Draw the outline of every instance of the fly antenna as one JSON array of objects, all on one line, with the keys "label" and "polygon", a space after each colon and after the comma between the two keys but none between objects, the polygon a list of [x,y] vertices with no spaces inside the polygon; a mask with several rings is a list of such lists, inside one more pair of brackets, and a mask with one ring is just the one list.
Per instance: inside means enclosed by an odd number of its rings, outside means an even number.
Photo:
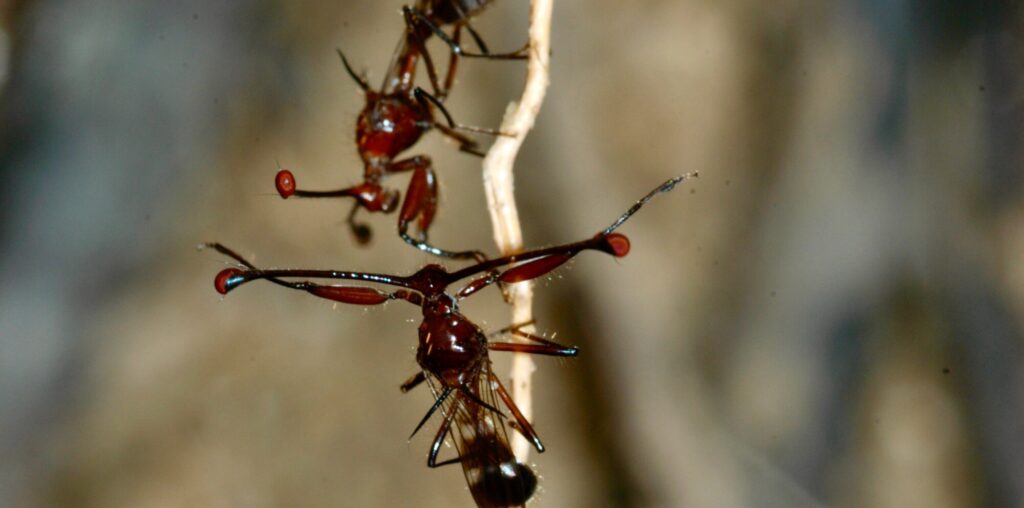
[{"label": "fly antenna", "polygon": [[336,48],[336,51],[340,58],[347,73],[356,83],[362,90],[365,94],[370,91],[370,87],[365,76],[365,75],[356,73],[351,66],[345,55],[340,48]]},{"label": "fly antenna", "polygon": [[638,211],[648,202],[658,194],[672,191],[678,184],[687,179],[699,177],[699,172],[693,172],[680,175],[666,181],[655,188],[636,202],[614,222],[607,228],[602,233],[607,236],[619,227]]}]

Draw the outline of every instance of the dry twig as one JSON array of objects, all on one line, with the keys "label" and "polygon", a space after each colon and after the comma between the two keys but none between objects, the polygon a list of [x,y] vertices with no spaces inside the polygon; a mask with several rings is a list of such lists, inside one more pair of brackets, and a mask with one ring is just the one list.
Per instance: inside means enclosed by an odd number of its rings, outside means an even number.
[{"label": "dry twig", "polygon": [[[514,197],[513,170],[515,158],[526,135],[533,126],[543,101],[549,82],[550,31],[553,0],[531,0],[527,77],[523,93],[519,102],[510,104],[499,130],[513,135],[498,137],[483,161],[483,181],[496,244],[503,256],[523,249],[522,233]],[[513,399],[527,419],[532,420],[531,376],[536,366],[527,354],[517,353],[513,357],[512,375]],[[532,289],[530,281],[511,285],[512,324],[532,322]],[[531,446],[522,435],[515,433],[513,440],[513,450],[517,458],[525,463]],[[526,332],[534,332],[531,326],[522,328]]]}]

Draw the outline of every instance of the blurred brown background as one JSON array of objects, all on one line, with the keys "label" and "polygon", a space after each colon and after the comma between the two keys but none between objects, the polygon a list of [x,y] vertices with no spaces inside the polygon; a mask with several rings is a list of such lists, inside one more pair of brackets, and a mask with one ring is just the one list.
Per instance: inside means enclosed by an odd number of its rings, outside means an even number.
[{"label": "blurred brown background", "polygon": [[[591,252],[537,285],[539,329],[583,350],[577,360],[538,359],[536,425],[549,451],[531,458],[543,479],[534,506],[891,507],[1024,506],[1024,378],[1021,328],[1024,324],[1024,149],[1024,13],[1015,3],[932,0],[804,1],[556,1],[551,87],[544,110],[517,163],[517,192],[528,246],[579,240],[602,228],[649,188],[671,175],[700,169],[701,178],[654,202],[621,230],[634,240],[631,256],[618,261]],[[426,389],[402,395],[396,386],[413,372],[417,309],[399,303],[371,309],[338,306],[263,283],[220,298],[211,283],[225,259],[194,245],[219,239],[267,266],[335,268],[408,274],[431,259],[398,241],[394,216],[371,216],[376,235],[371,249],[357,248],[342,223],[349,203],[280,200],[271,187],[278,164],[295,170],[304,185],[321,188],[353,183],[361,170],[351,133],[362,98],[333,53],[339,46],[378,84],[402,28],[398,1],[0,1],[0,448],[0,506],[471,506],[460,469],[424,467],[430,432],[405,440],[431,401]],[[443,203],[431,237],[440,246],[493,250],[477,161],[432,134],[411,153],[429,153],[442,181]],[[462,123],[494,127],[522,85],[523,65],[513,62],[466,61],[448,106]],[[515,50],[525,41],[527,1],[502,0],[475,22],[493,50]],[[507,310],[494,293],[471,298],[465,311],[490,330],[508,325]]]}]

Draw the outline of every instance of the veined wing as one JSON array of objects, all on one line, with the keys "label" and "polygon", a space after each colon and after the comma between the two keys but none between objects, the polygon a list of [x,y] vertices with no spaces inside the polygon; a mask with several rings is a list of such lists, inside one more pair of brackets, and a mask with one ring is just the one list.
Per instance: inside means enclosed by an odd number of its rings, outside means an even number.
[{"label": "veined wing", "polygon": [[[507,422],[504,417],[481,405],[462,392],[455,392],[443,409],[446,417],[454,412],[448,433],[457,451],[469,489],[479,507],[487,508],[523,507],[536,490],[537,476],[530,467],[518,462],[512,453],[506,428]],[[496,393],[498,381],[488,359],[469,385],[469,389],[474,396],[494,408],[500,408],[503,404]]]}]

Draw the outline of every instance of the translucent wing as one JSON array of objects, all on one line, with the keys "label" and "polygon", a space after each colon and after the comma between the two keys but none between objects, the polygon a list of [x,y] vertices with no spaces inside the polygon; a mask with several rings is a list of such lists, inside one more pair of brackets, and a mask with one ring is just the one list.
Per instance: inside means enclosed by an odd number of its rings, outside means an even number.
[{"label": "translucent wing", "polygon": [[[474,401],[464,393],[456,392],[444,406],[443,411],[447,417],[454,411],[448,435],[455,447],[470,491],[479,507],[483,508],[514,507],[523,507],[536,490],[537,478],[532,469],[516,460],[510,448],[505,418]],[[486,360],[469,384],[469,389],[475,397],[495,408],[503,406],[496,392],[497,379],[491,368],[490,361]],[[432,387],[437,381],[431,380]]]}]

